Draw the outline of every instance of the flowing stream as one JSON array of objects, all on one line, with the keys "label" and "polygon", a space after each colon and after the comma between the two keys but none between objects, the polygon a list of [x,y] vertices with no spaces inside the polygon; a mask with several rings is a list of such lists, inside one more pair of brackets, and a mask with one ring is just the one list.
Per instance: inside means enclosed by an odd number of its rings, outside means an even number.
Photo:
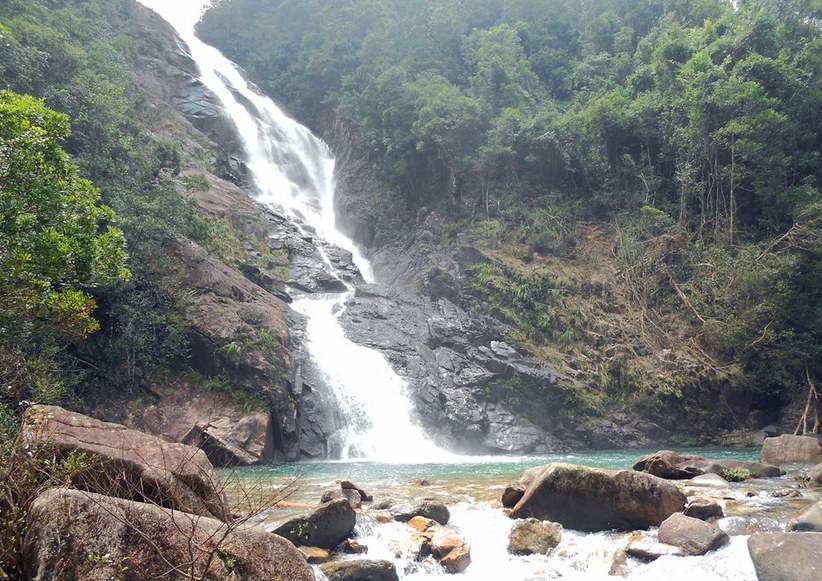
[{"label": "flowing stream", "polygon": [[[600,454],[511,459],[457,458],[437,449],[412,422],[404,381],[397,376],[381,354],[348,341],[337,319],[353,289],[349,284],[349,292],[330,295],[305,295],[291,306],[308,318],[306,333],[310,354],[333,386],[348,424],[338,443],[338,454],[343,462],[250,469],[245,474],[279,487],[301,472],[303,481],[297,500],[316,502],[321,491],[342,478],[353,479],[368,488],[403,500],[429,496],[442,499],[451,508],[452,520],[472,546],[472,563],[460,578],[487,580],[612,579],[615,573],[630,579],[668,579],[752,581],[756,579],[743,534],[733,537],[729,545],[704,557],[663,557],[649,564],[620,556],[628,535],[612,533],[583,534],[567,530],[559,547],[549,556],[518,557],[507,554],[507,536],[512,524],[496,504],[505,483],[515,479],[524,468],[558,460],[620,468],[629,466],[637,451],[615,458]],[[176,29],[200,69],[202,83],[217,96],[235,124],[246,150],[246,162],[262,203],[282,208],[306,234],[350,251],[366,282],[372,278],[370,266],[352,242],[336,230],[333,208],[334,160],[327,146],[251,86],[233,64],[194,36],[194,27],[210,0],[138,0],[164,17]],[[394,560],[401,579],[426,579],[446,575],[431,558],[421,562],[409,555],[410,528],[400,523],[381,524],[365,509],[354,533],[369,547],[368,557]],[[790,486],[789,480],[756,485],[752,500],[748,499],[750,488],[735,486],[710,492],[732,515],[725,526],[736,527],[734,518],[746,518],[749,507],[765,516],[775,505],[787,507],[786,500],[775,501],[770,489]],[[260,524],[270,529],[292,515],[287,509],[272,509],[260,514]],[[776,518],[757,516],[757,527],[778,527]],[[431,486],[420,487],[420,478],[430,479]],[[327,271],[335,272],[326,256]]]}]

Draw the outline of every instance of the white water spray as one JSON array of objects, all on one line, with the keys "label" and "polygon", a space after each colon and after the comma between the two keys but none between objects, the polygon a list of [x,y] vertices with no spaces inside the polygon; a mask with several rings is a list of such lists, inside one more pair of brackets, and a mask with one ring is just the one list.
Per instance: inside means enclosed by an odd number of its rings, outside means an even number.
[{"label": "white water spray", "polygon": [[[314,236],[351,252],[354,262],[367,282],[372,282],[371,266],[351,240],[336,229],[333,205],[334,181],[334,159],[327,145],[304,127],[288,117],[269,99],[256,91],[230,61],[195,37],[193,27],[210,4],[210,0],[139,0],[174,26],[200,70],[200,80],[219,100],[236,127],[247,154],[247,166],[259,193],[257,200],[272,207],[281,207],[298,225],[301,221],[309,226]],[[453,457],[432,444],[411,420],[411,404],[405,392],[405,383],[378,352],[355,344],[346,338],[338,319],[353,289],[344,295],[307,296],[295,301],[291,307],[308,317],[307,341],[310,354],[333,388],[348,424],[339,438],[339,452],[343,459],[355,457],[387,462],[440,461]]]}]

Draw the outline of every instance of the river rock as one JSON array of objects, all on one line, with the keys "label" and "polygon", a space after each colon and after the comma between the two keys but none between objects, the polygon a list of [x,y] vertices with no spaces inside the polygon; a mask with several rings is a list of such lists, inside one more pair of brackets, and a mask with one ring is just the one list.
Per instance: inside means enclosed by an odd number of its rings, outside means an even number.
[{"label": "river rock", "polygon": [[811,481],[819,485],[822,485],[822,463],[815,466],[811,471],[809,476]]},{"label": "river rock", "polygon": [[465,570],[471,562],[470,547],[465,541],[457,529],[449,526],[440,526],[435,528],[429,544],[430,550],[432,554],[440,563],[447,572],[452,573],[459,573]]},{"label": "river rock", "polygon": [[335,500],[344,499],[348,501],[354,509],[362,508],[361,494],[357,490],[351,489],[333,489],[324,491],[321,496],[321,503],[327,503]]},{"label": "river rock", "polygon": [[817,501],[802,510],[790,519],[787,525],[787,529],[791,531],[808,532],[817,532],[822,533],[822,501]]},{"label": "river rock", "polygon": [[724,518],[724,513],[722,507],[716,502],[702,498],[695,498],[690,500],[684,512],[684,515],[702,520],[707,520],[713,518]]},{"label": "river rock", "polygon": [[373,501],[373,496],[367,492],[361,487],[348,480],[342,480],[340,483],[340,487],[344,490],[355,490],[359,494],[362,501],[365,502],[369,502]]},{"label": "river rock", "polygon": [[420,516],[415,516],[408,521],[408,525],[413,529],[419,532],[424,532],[438,525],[437,521]]},{"label": "river rock", "polygon": [[785,472],[776,466],[754,462],[719,459],[710,459],[696,455],[686,455],[668,450],[662,450],[652,454],[641,456],[633,466],[634,470],[644,472],[668,479],[690,479],[707,473],[720,474],[726,469],[741,468],[747,469],[754,478],[775,477],[782,476]]},{"label": "river rock", "polygon": [[326,562],[332,557],[328,550],[317,547],[311,547],[301,546],[297,548],[309,564],[317,564]]},{"label": "river rock", "polygon": [[562,530],[562,525],[556,523],[541,521],[534,518],[528,518],[516,522],[513,526],[509,535],[508,552],[517,555],[541,554],[546,555],[558,545],[561,540]]},{"label": "river rock", "polygon": [[658,537],[660,542],[678,547],[690,555],[703,555],[709,551],[717,549],[729,542],[729,536],[717,527],[699,519],[690,517],[680,513],[674,513],[659,526]]},{"label": "river rock", "polygon": [[307,516],[291,519],[274,530],[275,533],[286,538],[298,546],[313,546],[331,550],[350,536],[356,523],[356,513],[347,499],[339,499],[320,506]]},{"label": "river rock", "polygon": [[392,513],[396,521],[403,522],[407,522],[412,518],[416,516],[420,516],[431,519],[442,525],[447,524],[450,518],[450,513],[447,507],[443,503],[432,500],[424,500],[415,504],[395,506],[391,508]]},{"label": "river rock", "polygon": [[773,464],[794,463],[822,463],[822,440],[817,436],[806,436],[782,435],[774,438],[766,438],[763,444],[761,455],[762,461]]},{"label": "river rock", "polygon": [[571,464],[558,463],[547,465],[542,473],[529,486],[523,497],[511,511],[511,518],[524,518],[531,517],[560,523],[567,528],[585,531],[600,531],[613,529],[626,530],[645,529],[651,526],[657,526],[670,515],[684,509],[686,498],[672,483],[648,474],[627,470],[620,471],[590,468]]},{"label": "river rock", "polygon": [[291,543],[277,535],[157,506],[76,490],[52,489],[43,493],[34,501],[27,517],[28,528],[22,549],[29,579],[69,579],[81,581],[122,578],[122,569],[126,570],[126,578],[143,579],[234,579],[287,579],[291,581],[314,581],[314,574],[303,557]]},{"label": "river rock", "polygon": [[517,481],[506,486],[501,499],[502,506],[505,508],[512,508],[517,504],[533,481],[537,479],[545,470],[547,466],[535,466],[525,470]]},{"label": "river rock", "polygon": [[381,560],[353,559],[326,563],[320,566],[320,569],[329,581],[400,581],[395,566],[391,561]]},{"label": "river rock", "polygon": [[748,548],[755,567],[756,573],[759,581],[817,581],[822,578],[822,562],[819,557],[822,553],[822,533],[809,532],[801,533],[768,532],[751,535],[748,540]]},{"label": "river rock", "polygon": [[203,451],[191,446],[170,442],[117,424],[104,422],[55,406],[36,405],[26,411],[16,445],[20,447],[39,445],[53,446],[55,455],[61,459],[76,451],[92,456],[89,466],[78,473],[72,482],[75,487],[92,492],[134,500],[141,500],[183,512],[227,520],[230,514],[226,498],[216,473]]},{"label": "river rock", "polygon": [[368,552],[368,547],[354,539],[347,539],[339,544],[333,551],[344,554],[364,554]]}]

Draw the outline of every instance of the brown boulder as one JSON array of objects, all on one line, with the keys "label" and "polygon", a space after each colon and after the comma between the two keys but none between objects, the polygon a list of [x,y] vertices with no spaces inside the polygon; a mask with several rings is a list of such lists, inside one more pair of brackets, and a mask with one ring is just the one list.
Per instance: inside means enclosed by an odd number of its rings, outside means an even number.
[{"label": "brown boulder", "polygon": [[324,491],[321,496],[321,503],[327,503],[335,500],[344,499],[348,501],[355,510],[362,507],[362,500],[358,491],[353,489],[333,489]]},{"label": "brown boulder", "polygon": [[523,497],[511,511],[511,518],[525,518],[529,517],[557,522],[568,528],[582,531],[625,530],[645,529],[651,526],[657,526],[670,515],[684,509],[686,498],[671,482],[647,474],[626,470],[617,471],[591,468],[569,464],[557,463],[547,465],[539,477],[532,482]]},{"label": "brown boulder", "polygon": [[795,533],[770,532],[752,534],[748,540],[748,547],[756,572],[759,581],[817,581],[822,578],[822,561],[818,558],[822,551],[822,533]]},{"label": "brown boulder", "polygon": [[816,436],[804,436],[782,435],[777,437],[765,439],[761,452],[761,461],[773,464],[794,463],[822,463],[822,440]]},{"label": "brown boulder", "polygon": [[722,508],[717,502],[702,498],[693,498],[688,504],[684,511],[684,515],[702,520],[707,520],[711,518],[721,518],[725,516]]},{"label": "brown boulder", "polygon": [[658,537],[660,542],[680,548],[689,555],[703,555],[709,551],[718,549],[729,541],[729,536],[717,527],[706,522],[680,513],[674,513],[659,526]]},{"label": "brown boulder", "polygon": [[420,516],[415,516],[409,520],[407,524],[413,529],[419,532],[424,532],[438,525],[437,521]]},{"label": "brown boulder", "polygon": [[327,563],[320,566],[320,569],[329,581],[399,581],[399,577],[397,573],[395,565],[391,562],[386,560],[377,560],[355,559]]},{"label": "brown boulder", "polygon": [[449,573],[459,573],[465,570],[469,566],[471,561],[470,552],[470,545],[467,544],[459,532],[455,528],[448,526],[440,526],[435,528],[429,544],[430,550],[432,554]]},{"label": "brown boulder", "polygon": [[743,468],[748,470],[753,478],[777,477],[783,475],[784,471],[776,466],[755,462],[719,459],[711,459],[696,455],[687,455],[668,450],[662,450],[652,454],[641,456],[633,466],[634,470],[651,474],[666,479],[689,479],[706,474],[721,474],[725,469]]},{"label": "brown boulder", "polygon": [[533,481],[537,479],[545,470],[547,466],[537,466],[526,469],[517,481],[506,486],[501,499],[501,503],[504,508],[512,508],[517,504]]},{"label": "brown boulder", "polygon": [[52,489],[39,496],[33,503],[27,519],[28,526],[23,551],[29,579],[68,579],[83,581],[118,578],[125,572],[128,578],[181,580],[197,578],[226,579],[288,579],[292,581],[314,581],[313,573],[303,557],[289,541],[265,531],[229,525],[215,519],[78,490]]},{"label": "brown boulder", "polygon": [[42,445],[53,446],[57,457],[65,457],[74,452],[86,453],[92,457],[89,466],[77,473],[72,485],[80,489],[133,500],[141,500],[183,512],[226,520],[230,517],[227,501],[216,473],[203,451],[188,445],[173,443],[117,424],[104,422],[59,407],[37,405],[27,409],[18,437],[17,446]]},{"label": "brown boulder", "polygon": [[317,564],[326,562],[330,560],[331,556],[330,552],[328,550],[317,547],[310,547],[302,546],[297,548],[309,564]]},{"label": "brown boulder", "polygon": [[344,499],[338,499],[321,506],[306,516],[291,519],[274,530],[275,533],[289,540],[297,546],[310,546],[328,549],[332,549],[348,538],[351,534],[356,523],[356,514],[350,503]]},{"label": "brown boulder", "polygon": [[406,522],[416,516],[420,516],[431,519],[442,525],[447,524],[450,518],[450,513],[447,507],[443,503],[432,500],[424,500],[413,504],[401,505],[395,505],[390,509],[395,519],[400,522]]},{"label": "brown boulder", "polygon": [[354,490],[359,493],[360,497],[363,502],[369,502],[373,501],[373,496],[365,491],[363,488],[348,480],[342,480],[340,483],[340,487],[344,490]]},{"label": "brown boulder", "polygon": [[562,525],[538,520],[533,518],[516,521],[509,535],[508,553],[519,555],[541,554],[546,555],[561,542]]}]

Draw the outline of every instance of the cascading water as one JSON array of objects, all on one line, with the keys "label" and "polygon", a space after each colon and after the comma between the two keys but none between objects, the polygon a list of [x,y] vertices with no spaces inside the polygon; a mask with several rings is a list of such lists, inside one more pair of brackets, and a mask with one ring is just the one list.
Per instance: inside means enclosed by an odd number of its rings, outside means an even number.
[{"label": "cascading water", "polygon": [[[210,4],[209,0],[139,0],[174,26],[200,70],[200,80],[219,100],[236,127],[246,152],[246,165],[259,193],[257,200],[271,206],[279,206],[302,228],[313,237],[350,251],[364,279],[371,283],[372,274],[370,265],[350,239],[336,229],[333,205],[334,179],[334,160],[328,147],[307,129],[285,115],[271,100],[257,92],[229,60],[194,36],[194,27],[202,13]],[[291,307],[308,318],[306,333],[309,352],[335,392],[347,425],[337,439],[334,455],[344,459],[353,457],[384,461],[433,461],[451,457],[431,443],[411,420],[411,404],[404,392],[405,383],[392,369],[381,354],[347,340],[338,319],[353,288],[346,283],[349,293],[306,296],[295,301]],[[331,263],[319,247],[327,268],[334,278],[338,278]]]}]

